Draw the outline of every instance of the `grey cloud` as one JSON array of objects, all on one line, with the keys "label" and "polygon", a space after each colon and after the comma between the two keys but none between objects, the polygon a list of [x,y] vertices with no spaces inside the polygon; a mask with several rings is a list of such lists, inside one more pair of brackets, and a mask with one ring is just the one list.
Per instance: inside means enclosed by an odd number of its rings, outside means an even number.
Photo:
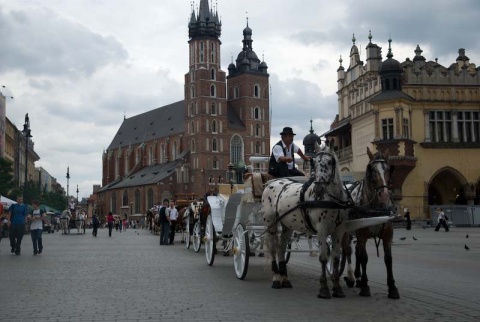
[{"label": "grey cloud", "polygon": [[128,58],[128,53],[115,38],[98,34],[79,24],[65,19],[49,9],[42,8],[33,10],[13,11],[6,11],[0,8],[0,42],[3,48],[0,52],[0,72],[16,70],[22,70],[27,75],[41,75],[76,78],[88,76],[108,64],[121,62]]}]

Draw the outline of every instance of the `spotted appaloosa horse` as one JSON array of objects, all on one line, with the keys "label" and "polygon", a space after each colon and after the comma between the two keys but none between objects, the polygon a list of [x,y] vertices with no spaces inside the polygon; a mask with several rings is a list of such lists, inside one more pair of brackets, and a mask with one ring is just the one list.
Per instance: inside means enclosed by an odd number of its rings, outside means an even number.
[{"label": "spotted appaloosa horse", "polygon": [[[365,178],[357,184],[351,187],[351,195],[355,205],[360,206],[367,209],[384,211],[395,210],[391,195],[389,188],[393,166],[388,163],[388,156],[384,156],[378,153],[374,156],[367,147],[367,153],[370,159],[365,175]],[[393,277],[392,260],[392,254],[393,224],[390,222],[383,224],[360,229],[354,232],[357,238],[357,242],[355,246],[356,262],[354,275],[360,291],[359,295],[364,296],[370,296],[370,291],[366,269],[368,261],[368,256],[366,250],[366,243],[369,238],[378,238],[382,240],[384,252],[384,260],[387,272],[388,298],[399,300],[400,296]],[[349,245],[343,249],[346,252],[348,264],[348,277],[344,278],[348,286],[352,287],[355,283],[351,267],[351,249]],[[364,215],[357,213],[354,208],[350,214],[351,217],[360,217]]]},{"label": "spotted appaloosa horse", "polygon": [[[333,297],[345,297],[339,282],[339,254],[341,250],[341,240],[345,232],[345,222],[348,218],[348,211],[339,204],[347,201],[347,195],[342,186],[338,160],[328,147],[321,147],[316,143],[316,157],[312,159],[313,170],[309,180],[304,184],[296,182],[293,178],[283,178],[269,181],[262,195],[261,210],[267,230],[267,243],[270,255],[273,274],[273,288],[289,288],[293,286],[288,279],[286,266],[285,255],[286,248],[294,230],[310,234],[316,232],[321,252],[319,258],[322,270],[320,281],[320,289],[318,297],[323,298],[330,298],[331,294],[327,284],[326,266],[329,256],[326,240],[328,235],[332,236],[333,251],[332,251],[334,270],[332,277],[333,287]],[[282,230],[280,238],[278,232],[278,223],[282,224]]]}]

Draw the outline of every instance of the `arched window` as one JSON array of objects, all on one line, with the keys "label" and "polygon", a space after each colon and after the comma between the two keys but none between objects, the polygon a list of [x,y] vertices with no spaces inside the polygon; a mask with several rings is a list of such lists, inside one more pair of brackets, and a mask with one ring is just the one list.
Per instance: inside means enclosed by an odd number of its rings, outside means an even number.
[{"label": "arched window", "polygon": [[195,79],[194,69],[192,68],[190,72],[190,80],[192,83]]},{"label": "arched window", "polygon": [[113,214],[116,214],[117,210],[116,210],[117,208],[116,207],[117,203],[116,198],[116,194],[115,190],[112,194],[111,201],[111,203],[110,207]]},{"label": "arched window", "polygon": [[192,139],[191,142],[191,152],[194,153],[196,152],[196,146],[195,139]]},{"label": "arched window", "polygon": [[191,87],[191,98],[194,98],[195,96],[195,88],[193,84]]},{"label": "arched window", "polygon": [[261,146],[260,142],[256,142],[255,147],[255,153],[257,154],[261,154]]},{"label": "arched window", "polygon": [[195,132],[195,125],[193,121],[191,123],[191,133],[194,134]]},{"label": "arched window", "polygon": [[240,94],[238,85],[237,87],[236,85],[234,88],[234,98],[239,98]]},{"label": "arched window", "polygon": [[217,114],[216,103],[214,102],[212,102],[211,109],[211,113],[212,115],[216,115]]},{"label": "arched window", "polygon": [[213,138],[212,141],[212,151],[216,151],[214,152],[218,151],[217,148],[217,142],[216,138]]},{"label": "arched window", "polygon": [[258,120],[261,119],[261,112],[259,107],[255,107],[254,110],[254,119]]},{"label": "arched window", "polygon": [[177,154],[177,143],[175,142],[173,143],[172,152],[172,161],[175,160],[176,160]]},{"label": "arched window", "polygon": [[233,164],[237,164],[240,160],[243,160],[243,144],[242,140],[240,136],[236,134],[232,138],[230,144],[230,159]]},{"label": "arched window", "polygon": [[217,133],[217,125],[216,120],[213,120],[212,123],[212,128],[211,126],[212,130],[212,133]]},{"label": "arched window", "polygon": [[210,88],[210,94],[212,97],[216,97],[216,89],[214,84],[212,84]]},{"label": "arched window", "polygon": [[219,168],[218,163],[217,157],[214,157],[213,160],[212,168],[214,169],[218,169]]},{"label": "arched window", "polygon": [[161,163],[165,163],[165,145],[163,144],[161,145],[160,154],[160,159]]},{"label": "arched window", "polygon": [[153,189],[151,188],[149,188],[147,192],[147,209],[148,209],[152,208],[154,203],[153,198]]},{"label": "arched window", "polygon": [[214,56],[215,57],[214,53],[215,53],[214,47],[214,43],[213,40],[210,44],[211,61],[213,64],[214,60]]},{"label": "arched window", "polygon": [[211,71],[211,80],[215,80],[216,78],[216,73],[214,68],[212,68]]},{"label": "arched window", "polygon": [[136,189],[138,190],[135,190],[135,208],[134,210],[135,214],[140,214],[140,207],[141,203],[140,196],[140,190]]},{"label": "arched window", "polygon": [[124,190],[122,200],[122,206],[128,206],[128,194],[127,190]]},{"label": "arched window", "polygon": [[260,98],[260,86],[256,84],[254,87],[254,97],[259,98]]},{"label": "arched window", "polygon": [[204,61],[204,43],[202,42],[200,42],[200,63],[203,63]]},{"label": "arched window", "polygon": [[261,132],[260,134],[261,130],[260,132],[260,126],[261,125],[257,124],[255,126],[255,134],[256,136],[260,136]]}]

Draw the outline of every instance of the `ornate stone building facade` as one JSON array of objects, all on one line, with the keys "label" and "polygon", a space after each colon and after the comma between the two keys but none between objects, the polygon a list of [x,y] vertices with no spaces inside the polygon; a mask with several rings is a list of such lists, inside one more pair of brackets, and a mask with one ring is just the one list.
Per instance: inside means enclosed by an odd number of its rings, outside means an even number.
[{"label": "ornate stone building facade", "polygon": [[[124,120],[113,140],[103,155],[103,168],[102,187],[97,191],[96,212],[103,216],[111,210],[114,214],[141,214],[164,198],[200,197],[213,186],[231,180],[242,183],[245,166],[251,156],[267,156],[270,152],[269,77],[267,64],[259,60],[252,46],[252,30],[248,25],[243,31],[243,46],[235,62],[228,65],[228,75],[221,67],[221,23],[218,13],[209,7],[208,1],[201,0],[198,12],[192,11],[189,23],[189,57],[186,68],[183,100]],[[227,169],[229,165],[236,170],[234,178],[227,178]]]},{"label": "ornate stone building facade", "polygon": [[329,131],[323,134],[337,151],[340,158],[342,174],[346,182],[362,179],[368,161],[366,147],[389,155],[389,162],[395,166],[392,185],[394,197],[403,209],[409,208],[413,217],[429,218],[429,205],[479,204],[480,180],[480,165],[477,161],[480,157],[480,71],[467,57],[464,49],[459,49],[457,60],[445,68],[437,61],[427,61],[418,45],[414,51],[415,55],[411,61],[408,57],[402,64],[394,59],[390,39],[387,59],[382,62],[381,48],[373,43],[371,33],[366,50],[366,63],[360,60],[360,54],[353,38],[348,69],[343,68],[341,57],[338,71],[338,114]]}]

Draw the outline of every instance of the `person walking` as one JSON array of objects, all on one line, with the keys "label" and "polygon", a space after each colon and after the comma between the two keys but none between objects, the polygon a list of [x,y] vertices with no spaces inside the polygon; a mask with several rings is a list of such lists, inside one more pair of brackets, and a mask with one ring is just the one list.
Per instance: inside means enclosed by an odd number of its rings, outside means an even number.
[{"label": "person walking", "polygon": [[112,233],[114,222],[114,218],[112,212],[109,212],[107,216],[107,222],[109,233],[109,237],[113,236],[112,235]]},{"label": "person walking", "polygon": [[449,230],[446,220],[448,220],[448,218],[444,213],[441,208],[437,208],[436,212],[437,214],[437,219],[438,223],[435,229],[436,232],[438,232],[440,228],[442,225],[447,233]]},{"label": "person walking", "polygon": [[21,255],[21,243],[24,235],[25,229],[25,224],[27,216],[27,206],[23,202],[23,196],[17,196],[17,204],[12,204],[9,209],[10,237],[11,253],[15,253],[17,255]]},{"label": "person walking", "polygon": [[405,216],[406,226],[406,230],[411,230],[411,219],[410,212],[407,208],[407,211],[405,213],[404,218]]},{"label": "person walking", "polygon": [[170,206],[168,210],[169,211],[170,225],[170,237],[169,244],[172,245],[174,244],[175,231],[177,222],[178,214],[179,214],[177,209],[175,208],[175,204],[173,200],[171,201],[170,202]]},{"label": "person walking", "polygon": [[163,205],[160,207],[159,212],[159,221],[161,226],[160,237],[160,245],[168,245],[169,243],[169,231],[171,223],[170,220],[168,212],[168,203],[169,203],[168,199],[164,199],[163,201]]},{"label": "person walking", "polygon": [[312,158],[309,156],[305,156],[300,148],[292,142],[295,135],[291,127],[285,127],[281,133],[281,140],[274,145],[272,151],[269,163],[269,174],[278,178],[292,176],[304,176],[304,174],[295,167],[294,153],[297,153],[303,160],[307,161]]},{"label": "person walking", "polygon": [[93,215],[92,222],[93,230],[92,234],[95,238],[97,236],[98,228],[100,223],[98,219],[97,215]]},{"label": "person walking", "polygon": [[43,222],[45,219],[45,212],[41,209],[39,209],[39,205],[38,201],[33,201],[32,204],[33,208],[32,213],[27,218],[31,221],[30,228],[30,232],[33,245],[33,252],[34,256],[42,253],[43,247],[42,238],[43,226]]}]

